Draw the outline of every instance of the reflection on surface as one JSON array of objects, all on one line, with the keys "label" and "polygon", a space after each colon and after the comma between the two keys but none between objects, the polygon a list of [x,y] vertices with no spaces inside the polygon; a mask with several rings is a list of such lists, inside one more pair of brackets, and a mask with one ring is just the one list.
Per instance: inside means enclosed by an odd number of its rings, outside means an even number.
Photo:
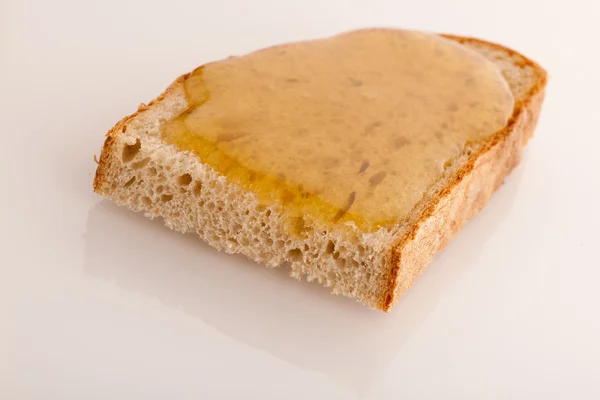
[{"label": "reflection on surface", "polygon": [[319,371],[363,394],[367,392],[373,381],[425,321],[449,288],[455,284],[466,270],[475,264],[481,247],[508,213],[516,193],[522,169],[520,165],[485,210],[465,227],[453,243],[437,256],[435,260],[389,315],[368,309],[349,299],[331,295],[326,288],[289,278],[283,268],[267,269],[242,257],[220,253],[197,239],[195,235],[182,235],[166,228],[158,221],[152,221],[105,201],[90,209],[86,235],[86,253],[84,269],[87,273],[114,283],[120,287],[158,299],[165,305],[185,312],[204,321],[226,335],[256,348],[262,349],[305,370]]}]

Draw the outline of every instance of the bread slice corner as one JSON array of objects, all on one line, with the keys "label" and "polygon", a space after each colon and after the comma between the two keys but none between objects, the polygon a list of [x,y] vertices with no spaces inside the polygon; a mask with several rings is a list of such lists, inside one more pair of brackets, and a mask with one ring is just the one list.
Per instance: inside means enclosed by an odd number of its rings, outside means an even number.
[{"label": "bread slice corner", "polygon": [[[157,98],[121,120],[107,133],[93,184],[94,191],[119,204],[144,213],[149,218],[162,217],[166,226],[180,232],[194,232],[210,245],[228,253],[240,253],[255,261],[271,267],[287,265],[293,277],[314,281],[331,288],[333,293],[351,297],[372,308],[389,311],[428,265],[437,251],[446,246],[466,222],[482,209],[513,168],[519,163],[523,148],[533,133],[544,97],[547,75],[542,67],[511,49],[477,39],[448,35],[442,35],[476,51],[495,63],[502,72],[515,98],[514,112],[506,127],[475,147],[465,151],[428,191],[408,215],[394,226],[367,233],[359,230],[338,229],[335,225],[325,225],[310,216],[290,222],[277,205],[266,207],[259,204],[255,195],[232,183],[192,153],[180,150],[160,139],[163,123],[177,116],[188,107],[183,87],[186,75],[179,77]],[[301,235],[289,235],[289,223],[302,224]]]}]

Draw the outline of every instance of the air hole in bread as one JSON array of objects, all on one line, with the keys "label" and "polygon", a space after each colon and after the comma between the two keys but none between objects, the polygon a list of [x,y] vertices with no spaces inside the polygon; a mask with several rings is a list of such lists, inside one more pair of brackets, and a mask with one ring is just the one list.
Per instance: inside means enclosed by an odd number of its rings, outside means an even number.
[{"label": "air hole in bread", "polygon": [[143,196],[141,200],[144,205],[146,206],[150,206],[152,203],[151,199],[147,196]]},{"label": "air hole in bread", "polygon": [[138,161],[137,161],[132,164],[132,168],[138,170],[136,169],[140,169],[144,167],[150,162],[150,158],[148,157]]},{"label": "air hole in bread", "polygon": [[239,242],[234,238],[227,238],[228,242],[236,246],[239,246]]},{"label": "air hole in bread", "polygon": [[333,241],[329,240],[326,247],[326,253],[329,254],[333,254],[335,247]]},{"label": "air hole in bread", "polygon": [[235,203],[237,200],[237,195],[233,192],[229,192],[227,196],[227,202],[231,204]]},{"label": "air hole in bread", "polygon": [[299,262],[302,261],[303,255],[302,251],[301,250],[296,248],[288,251],[287,256],[290,259],[295,262]]},{"label": "air hole in bread", "polygon": [[139,152],[141,148],[141,143],[140,139],[136,139],[135,143],[131,145],[126,145],[123,147],[122,156],[122,161],[125,163],[131,162]]},{"label": "air hole in bread", "polygon": [[155,167],[152,167],[148,168],[148,174],[151,176],[156,176],[158,173],[157,169]]},{"label": "air hole in bread", "polygon": [[306,236],[306,225],[303,218],[301,217],[296,217],[292,219],[293,228],[295,233],[298,235],[302,236]]},{"label": "air hole in bread", "polygon": [[337,278],[335,271],[329,271],[327,274],[327,279],[330,283],[336,281],[336,276]]},{"label": "air hole in bread", "polygon": [[189,185],[192,181],[192,178],[190,174],[186,173],[187,174],[182,175],[178,178],[177,183],[181,186],[185,186]]},{"label": "air hole in bread", "polygon": [[165,195],[161,195],[161,201],[164,202],[168,202],[172,200],[173,199],[173,195],[167,194],[163,194]]},{"label": "air hole in bread", "polygon": [[194,184],[193,191],[194,195],[199,196],[200,196],[201,192],[202,185],[200,181],[198,181]]},{"label": "air hole in bread", "polygon": [[265,212],[265,216],[268,217],[271,215],[271,210],[269,209],[268,208]]},{"label": "air hole in bread", "polygon": [[160,185],[156,187],[155,191],[157,194],[161,194],[164,190],[164,187],[161,185]]},{"label": "air hole in bread", "polygon": [[134,175],[132,178],[127,181],[124,185],[124,188],[126,188],[130,186],[135,182],[136,178]]},{"label": "air hole in bread", "polygon": [[365,253],[365,247],[363,245],[359,245],[358,248],[358,253],[359,257],[363,257]]},{"label": "air hole in bread", "polygon": [[333,254],[333,258],[336,260],[339,259],[340,255],[339,251],[335,251]]}]

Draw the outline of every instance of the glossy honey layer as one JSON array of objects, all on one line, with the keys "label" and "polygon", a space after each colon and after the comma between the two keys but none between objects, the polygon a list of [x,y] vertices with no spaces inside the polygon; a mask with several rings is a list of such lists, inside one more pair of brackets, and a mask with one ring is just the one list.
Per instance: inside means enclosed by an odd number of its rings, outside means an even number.
[{"label": "glossy honey layer", "polygon": [[183,149],[192,151],[232,181],[256,193],[263,204],[280,203],[292,222],[305,213],[335,224],[352,221],[361,229],[372,230],[404,217],[442,173],[445,163],[460,154],[466,143],[481,140],[504,127],[512,113],[514,100],[506,82],[496,66],[478,54],[448,39],[412,31],[383,29],[354,31],[329,38],[272,47],[239,57],[233,57],[199,67],[185,80],[185,89],[190,109],[164,126],[163,139]]}]

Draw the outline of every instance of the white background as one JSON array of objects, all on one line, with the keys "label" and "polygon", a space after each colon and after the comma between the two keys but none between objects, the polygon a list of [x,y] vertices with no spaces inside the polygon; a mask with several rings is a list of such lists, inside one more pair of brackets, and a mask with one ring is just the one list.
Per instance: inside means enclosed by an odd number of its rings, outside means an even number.
[{"label": "white background", "polygon": [[[598,257],[600,180],[598,162],[600,118],[600,4],[595,1],[512,0],[310,1],[128,1],[0,1],[0,398],[5,399],[495,399],[600,399],[600,262]],[[328,290],[288,278],[284,270],[268,270],[244,259],[218,253],[191,236],[183,236],[107,202],[92,193],[93,155],[98,154],[106,131],[122,116],[159,94],[175,77],[205,62],[291,40],[309,39],[367,26],[392,26],[481,37],[512,47],[534,59],[549,71],[550,81],[541,119],[521,164],[488,205],[435,260],[390,315],[366,309],[351,300],[330,296]]]}]

